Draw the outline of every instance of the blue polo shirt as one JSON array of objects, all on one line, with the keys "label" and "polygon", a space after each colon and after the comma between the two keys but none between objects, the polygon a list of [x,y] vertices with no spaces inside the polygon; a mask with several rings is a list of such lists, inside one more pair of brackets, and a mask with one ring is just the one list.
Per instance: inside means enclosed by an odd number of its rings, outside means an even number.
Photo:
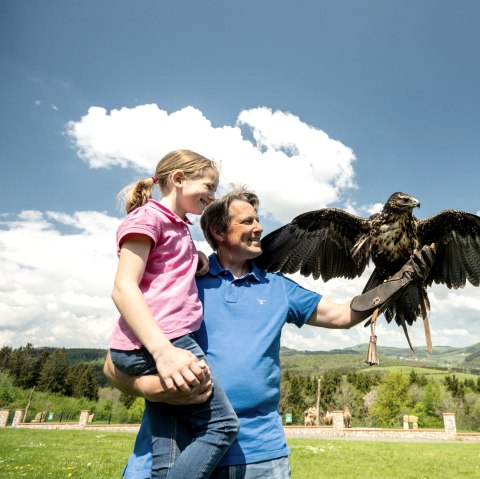
[{"label": "blue polo shirt", "polygon": [[[241,278],[234,278],[231,272],[222,267],[215,253],[210,258],[209,274],[197,279],[197,286],[204,310],[204,320],[200,329],[196,334],[198,343],[207,355],[207,361],[217,379],[222,385],[240,420],[240,433],[219,465],[242,464],[275,459],[289,454],[278,409],[280,397],[280,344],[281,330],[285,323],[292,323],[300,327],[309,319],[320,299],[320,295],[306,289],[279,273],[268,273],[260,269],[253,263],[251,271]],[[149,466],[150,445],[146,437],[149,426],[143,423],[124,477],[150,477],[139,473],[139,467],[143,470]],[[134,470],[137,475],[129,474]]]}]

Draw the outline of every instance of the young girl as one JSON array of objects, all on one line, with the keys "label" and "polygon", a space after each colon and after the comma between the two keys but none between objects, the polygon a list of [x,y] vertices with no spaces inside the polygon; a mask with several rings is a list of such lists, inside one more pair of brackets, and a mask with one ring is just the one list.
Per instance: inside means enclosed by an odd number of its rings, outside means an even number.
[{"label": "young girl", "polygon": [[[206,367],[203,353],[191,335],[199,328],[202,318],[202,306],[199,300],[195,281],[198,259],[197,251],[190,235],[186,213],[201,214],[206,206],[214,200],[218,181],[218,171],[215,163],[194,152],[187,150],[176,150],[168,154],[158,163],[154,176],[137,182],[129,191],[126,202],[127,216],[117,231],[117,241],[119,260],[112,296],[114,302],[121,315],[114,330],[110,344],[110,352],[113,363],[123,372],[133,375],[158,374],[164,387],[172,392],[178,389],[188,392],[192,386],[198,385]],[[235,438],[238,431],[238,420],[221,387],[216,382],[214,392],[204,405],[174,406],[146,401],[146,409],[152,429],[153,453],[152,478],[207,478]],[[170,451],[170,439],[175,432],[175,420],[188,421],[192,432],[192,440],[181,451]],[[152,190],[157,182],[162,194],[160,201],[152,200]]]}]

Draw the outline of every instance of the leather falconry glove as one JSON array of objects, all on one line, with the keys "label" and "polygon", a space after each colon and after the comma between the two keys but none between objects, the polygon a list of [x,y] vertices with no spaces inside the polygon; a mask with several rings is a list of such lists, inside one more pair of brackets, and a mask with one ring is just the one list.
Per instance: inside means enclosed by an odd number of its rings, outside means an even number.
[{"label": "leather falconry glove", "polygon": [[369,315],[374,314],[371,320],[372,332],[367,359],[368,364],[378,364],[378,357],[376,351],[376,337],[374,333],[374,325],[379,314],[404,293],[413,283],[424,283],[427,279],[435,260],[435,246],[432,242],[431,246],[426,245],[419,251],[415,250],[411,257],[397,273],[380,285],[358,296],[354,297],[351,303],[351,310],[358,312],[363,312]]},{"label": "leather falconry glove", "polygon": [[432,266],[435,260],[435,244],[425,246],[419,251],[415,250],[411,257],[397,273],[380,285],[358,296],[354,297],[351,303],[351,309],[358,312],[367,312],[371,314],[378,308],[381,312],[387,308],[389,304],[405,292],[405,291],[412,282],[425,282]]}]

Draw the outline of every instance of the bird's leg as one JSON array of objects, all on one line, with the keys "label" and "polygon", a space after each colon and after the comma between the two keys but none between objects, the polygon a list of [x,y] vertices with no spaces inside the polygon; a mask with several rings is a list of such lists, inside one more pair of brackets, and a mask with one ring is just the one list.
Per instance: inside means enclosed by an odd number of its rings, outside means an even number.
[{"label": "bird's leg", "polygon": [[424,328],[425,332],[426,339],[427,349],[430,355],[432,352],[432,344],[430,332],[429,321],[428,315],[426,315],[423,319]]},{"label": "bird's leg", "polygon": [[430,331],[428,314],[427,313],[427,305],[425,304],[425,300],[421,302],[422,312],[423,321],[425,334],[428,353],[431,354],[432,352],[432,344]]},{"label": "bird's leg", "polygon": [[380,308],[376,308],[374,312],[370,321],[371,330],[371,334],[367,353],[367,357],[366,361],[370,366],[379,364],[379,362],[376,342],[378,337],[375,334],[375,327],[377,318],[380,312]]}]

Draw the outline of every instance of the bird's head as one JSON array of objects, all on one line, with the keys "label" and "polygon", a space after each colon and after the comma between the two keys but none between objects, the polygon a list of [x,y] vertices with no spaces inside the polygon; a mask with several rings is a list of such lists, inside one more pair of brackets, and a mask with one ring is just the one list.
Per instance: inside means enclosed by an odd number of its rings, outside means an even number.
[{"label": "bird's head", "polygon": [[384,207],[384,210],[387,209],[390,211],[403,212],[411,212],[413,208],[420,207],[420,202],[414,197],[408,194],[401,192],[396,192],[391,195],[388,199]]}]

